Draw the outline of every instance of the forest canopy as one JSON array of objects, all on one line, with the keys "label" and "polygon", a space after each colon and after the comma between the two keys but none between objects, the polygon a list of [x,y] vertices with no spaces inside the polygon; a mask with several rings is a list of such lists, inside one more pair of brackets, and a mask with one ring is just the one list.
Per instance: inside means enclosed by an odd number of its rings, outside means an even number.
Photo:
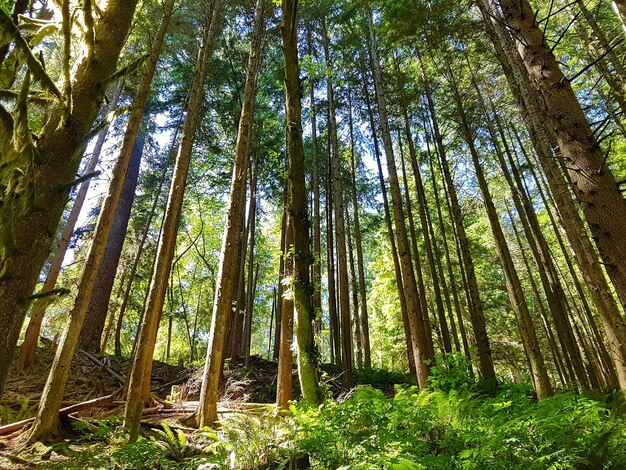
[{"label": "forest canopy", "polygon": [[0,466],[57,468],[477,468],[625,468],[626,317],[626,0],[372,0],[346,1],[308,0],[0,0],[0,441]]}]

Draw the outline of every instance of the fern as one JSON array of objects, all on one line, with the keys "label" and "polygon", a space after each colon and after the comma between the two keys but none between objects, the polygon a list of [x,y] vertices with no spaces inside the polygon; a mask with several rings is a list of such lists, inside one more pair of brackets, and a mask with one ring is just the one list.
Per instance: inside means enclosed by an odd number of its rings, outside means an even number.
[{"label": "fern", "polygon": [[181,462],[200,453],[200,448],[188,442],[187,437],[184,432],[177,428],[175,434],[170,427],[164,423],[162,424],[163,430],[155,429],[154,431],[158,437],[153,439],[156,445],[162,450],[163,450],[166,456],[177,462]]}]

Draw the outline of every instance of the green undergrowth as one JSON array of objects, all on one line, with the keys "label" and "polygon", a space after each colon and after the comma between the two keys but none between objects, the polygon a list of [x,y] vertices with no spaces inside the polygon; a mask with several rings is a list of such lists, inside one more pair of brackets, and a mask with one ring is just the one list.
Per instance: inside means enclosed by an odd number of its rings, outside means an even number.
[{"label": "green undergrowth", "polygon": [[526,385],[502,384],[496,397],[481,394],[480,386],[462,373],[435,369],[433,376],[434,390],[421,391],[410,385],[397,385],[393,396],[370,386],[360,386],[342,401],[329,400],[316,407],[293,404],[289,418],[282,417],[271,411],[251,414],[232,413],[225,416],[219,430],[203,429],[191,434],[167,427],[148,432],[135,444],[127,445],[118,421],[100,422],[97,428],[84,429],[80,442],[58,444],[52,449],[66,460],[48,464],[44,468],[197,469],[272,469],[289,468],[289,463],[306,455],[313,469],[371,469],[420,470],[469,469],[473,470],[514,469],[626,469],[626,427],[622,394],[607,394],[591,397],[565,392],[537,403]]}]

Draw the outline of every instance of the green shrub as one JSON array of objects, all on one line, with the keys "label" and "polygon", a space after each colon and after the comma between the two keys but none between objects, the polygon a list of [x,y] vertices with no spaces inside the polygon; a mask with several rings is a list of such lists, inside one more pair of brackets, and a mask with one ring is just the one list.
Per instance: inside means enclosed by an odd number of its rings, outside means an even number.
[{"label": "green shrub", "polygon": [[469,391],[420,391],[415,387],[398,388],[395,398],[387,398],[381,392],[369,387],[359,387],[355,393],[343,403],[330,402],[316,408],[299,406],[294,410],[294,419],[299,429],[297,440],[298,450],[309,453],[314,464],[322,468],[409,468],[485,470],[494,469],[626,469],[626,427],[621,419],[614,417],[601,402],[567,393],[536,403],[526,395],[524,389],[505,388],[503,393],[493,398],[481,398]]}]

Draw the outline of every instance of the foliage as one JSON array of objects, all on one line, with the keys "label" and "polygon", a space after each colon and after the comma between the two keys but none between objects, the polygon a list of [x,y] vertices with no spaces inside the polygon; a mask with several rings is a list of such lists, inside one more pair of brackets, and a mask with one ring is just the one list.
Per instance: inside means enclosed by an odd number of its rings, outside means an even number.
[{"label": "foliage", "polygon": [[[294,419],[299,428],[298,448],[310,454],[314,463],[321,468],[358,468],[509,469],[622,468],[626,463],[626,451],[620,443],[626,436],[626,424],[614,415],[600,402],[567,392],[535,404],[522,389],[506,387],[497,397],[482,399],[467,391],[420,391],[414,387],[398,387],[395,397],[390,399],[371,387],[359,387],[355,394],[342,403],[327,403],[317,408],[298,407],[294,409]],[[404,467],[400,466],[400,458],[405,460]]]},{"label": "foliage", "polygon": [[449,392],[452,390],[460,390],[473,389],[475,384],[471,372],[471,363],[460,353],[452,353],[446,356],[437,353],[435,363],[431,368],[430,384],[434,389],[445,392]]},{"label": "foliage", "polygon": [[217,431],[208,428],[200,430],[199,434],[205,439],[212,441],[208,449],[220,455],[222,463],[231,465],[231,468],[248,469],[271,468],[286,468],[293,453],[293,435],[294,430],[289,423],[270,412],[258,414],[233,413],[221,418],[221,428]]},{"label": "foliage", "polygon": [[4,405],[0,405],[0,422],[7,424],[10,423],[15,422],[30,416],[32,413],[32,407],[29,400],[25,399],[18,403],[20,409],[16,410],[10,406]]},{"label": "foliage", "polygon": [[187,437],[183,431],[177,428],[175,434],[170,427],[164,423],[162,424],[163,430],[155,429],[154,431],[157,436],[152,438],[159,448],[163,450],[166,456],[177,462],[182,462],[198,453],[200,449],[192,443],[188,441]]},{"label": "foliage", "polygon": [[118,420],[104,420],[96,426],[87,427],[79,426],[81,430],[86,431],[78,441],[81,445],[69,445],[65,442],[53,445],[52,450],[66,458],[60,464],[52,463],[46,464],[46,468],[78,469],[82,468],[99,469],[195,469],[201,464],[211,462],[212,455],[199,455],[202,449],[192,441],[178,428],[175,434],[168,425],[162,424],[163,430],[153,429],[154,434],[148,438],[142,437],[132,444],[127,444],[127,435],[123,428],[110,426],[114,423],[121,424]]},{"label": "foliage", "polygon": [[392,388],[397,384],[415,384],[415,379],[409,375],[398,371],[375,368],[370,369],[358,369],[355,371],[357,382],[362,385],[370,385],[373,387],[381,389],[390,387]]}]

